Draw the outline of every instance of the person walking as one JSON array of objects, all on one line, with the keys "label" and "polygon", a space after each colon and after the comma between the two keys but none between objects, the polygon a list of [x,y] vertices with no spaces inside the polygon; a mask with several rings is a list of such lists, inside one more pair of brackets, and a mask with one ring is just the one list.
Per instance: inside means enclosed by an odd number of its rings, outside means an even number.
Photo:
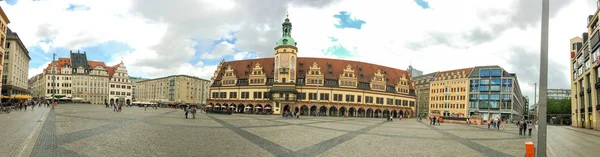
[{"label": "person walking", "polygon": [[185,107],[184,110],[185,114],[185,118],[188,119],[188,116],[189,112],[188,107]]},{"label": "person walking", "polygon": [[197,110],[195,106],[193,106],[192,109],[192,118],[195,119],[195,115]]},{"label": "person walking", "polygon": [[434,116],[432,119],[433,123],[433,125],[436,125],[436,119],[438,119]]},{"label": "person walking", "polygon": [[531,136],[532,132],[533,127],[534,129],[534,125],[533,121],[529,121],[527,127],[528,131],[529,129],[529,134],[527,135]]}]

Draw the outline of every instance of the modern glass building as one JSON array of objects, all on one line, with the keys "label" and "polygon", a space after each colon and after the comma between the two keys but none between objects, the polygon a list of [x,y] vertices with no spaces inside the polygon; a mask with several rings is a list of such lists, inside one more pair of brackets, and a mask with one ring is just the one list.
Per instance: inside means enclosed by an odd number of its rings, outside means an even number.
[{"label": "modern glass building", "polygon": [[507,119],[513,121],[522,119],[525,108],[525,99],[521,92],[516,75],[513,73],[509,73],[499,66],[480,66],[474,68],[469,77],[469,115],[481,115],[484,120],[496,118]]}]

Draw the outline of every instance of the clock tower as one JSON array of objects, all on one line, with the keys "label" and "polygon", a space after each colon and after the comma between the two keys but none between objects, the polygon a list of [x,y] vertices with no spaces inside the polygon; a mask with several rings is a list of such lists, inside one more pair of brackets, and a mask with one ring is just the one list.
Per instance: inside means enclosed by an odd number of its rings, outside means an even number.
[{"label": "clock tower", "polygon": [[286,14],[286,18],[282,26],[282,37],[277,41],[274,54],[275,63],[274,68],[274,81],[278,83],[292,83],[296,82],[296,75],[297,53],[298,49],[296,48],[297,44],[291,36],[292,24],[289,19],[289,14]]}]

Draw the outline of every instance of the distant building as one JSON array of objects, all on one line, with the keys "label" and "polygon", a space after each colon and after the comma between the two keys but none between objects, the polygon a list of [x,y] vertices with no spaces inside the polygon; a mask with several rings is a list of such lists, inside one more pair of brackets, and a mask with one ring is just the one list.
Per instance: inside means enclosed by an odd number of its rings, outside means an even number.
[{"label": "distant building", "polygon": [[571,95],[571,90],[569,89],[547,89],[547,93],[548,99],[560,100],[561,99],[570,99]]},{"label": "distant building", "polygon": [[132,98],[133,102],[136,102],[136,87],[137,87],[136,83],[140,81],[148,80],[148,79],[140,77],[131,77],[130,75],[129,79],[131,80],[132,84]]},{"label": "distant building", "polygon": [[[0,52],[0,75],[3,75],[4,72],[7,67],[3,67],[9,65],[5,65],[4,57],[6,49],[5,48],[7,41],[6,43],[7,31],[8,27],[7,26],[10,22],[7,16],[1,7],[0,8]],[[0,84],[0,86],[1,88],[3,83],[4,84],[4,80],[2,84]]]},{"label": "distant building", "polygon": [[408,66],[410,67],[407,69],[407,71],[410,75],[411,77],[415,77],[423,75],[423,71],[418,70],[412,67],[413,66]]},{"label": "distant building", "polygon": [[417,92],[416,91],[417,97],[417,102],[418,114],[422,116],[427,116],[429,111],[430,90],[430,82],[434,79],[438,72],[428,74],[419,76],[412,76],[412,79]]},{"label": "distant building", "polygon": [[198,105],[205,104],[209,98],[210,80],[202,79],[197,77],[185,75],[174,75],[158,78],[145,80],[136,82],[136,101],[150,102],[159,101],[170,103],[185,103],[194,104]]}]

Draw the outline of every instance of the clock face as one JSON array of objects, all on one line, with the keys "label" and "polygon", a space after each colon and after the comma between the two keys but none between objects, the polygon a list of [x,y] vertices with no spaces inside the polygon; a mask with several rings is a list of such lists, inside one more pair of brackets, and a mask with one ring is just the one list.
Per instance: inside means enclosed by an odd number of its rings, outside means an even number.
[{"label": "clock face", "polygon": [[574,58],[576,54],[575,53],[573,50],[571,53],[571,58]]}]

